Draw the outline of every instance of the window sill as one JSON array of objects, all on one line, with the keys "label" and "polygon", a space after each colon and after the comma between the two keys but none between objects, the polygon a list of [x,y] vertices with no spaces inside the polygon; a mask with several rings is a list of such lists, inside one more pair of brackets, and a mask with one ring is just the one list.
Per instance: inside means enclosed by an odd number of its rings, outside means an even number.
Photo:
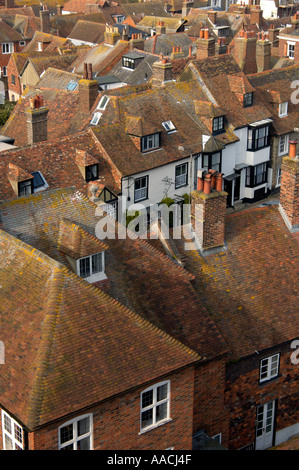
[{"label": "window sill", "polygon": [[156,424],[148,427],[142,430],[137,434],[140,435],[141,435],[152,430],[157,428],[172,421],[172,418],[168,418]]}]

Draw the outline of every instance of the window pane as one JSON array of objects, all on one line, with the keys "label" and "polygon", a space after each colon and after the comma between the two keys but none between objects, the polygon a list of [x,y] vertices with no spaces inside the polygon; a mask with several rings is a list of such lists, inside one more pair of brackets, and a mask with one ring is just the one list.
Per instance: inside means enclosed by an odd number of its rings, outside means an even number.
[{"label": "window pane", "polygon": [[5,449],[8,450],[13,450],[13,443],[11,438],[6,435],[5,436]]},{"label": "window pane", "polygon": [[15,423],[14,426],[14,435],[15,439],[21,443],[22,443],[22,428]]},{"label": "window pane", "polygon": [[73,439],[73,424],[69,424],[68,426],[64,426],[64,427],[60,429],[60,440],[61,444],[62,444],[69,441],[69,440]]},{"label": "window pane", "polygon": [[144,408],[148,406],[153,404],[153,390],[149,390],[149,391],[143,393],[142,396],[142,408]]},{"label": "window pane", "polygon": [[7,415],[4,415],[4,429],[10,433],[10,434],[12,433],[11,420]]},{"label": "window pane", "polygon": [[70,445],[67,445],[61,448],[61,450],[74,450],[74,448],[73,444],[68,444]]},{"label": "window pane", "polygon": [[90,437],[87,437],[82,439],[77,442],[77,450],[90,450]]},{"label": "window pane", "polygon": [[166,398],[167,398],[168,386],[168,384],[163,384],[163,385],[158,387],[157,390],[157,402],[158,402]]},{"label": "window pane", "polygon": [[147,427],[153,424],[153,410],[152,409],[142,412],[141,423],[141,425],[142,429]]},{"label": "window pane", "polygon": [[87,258],[80,259],[80,276],[82,277],[86,277],[90,276],[90,259],[89,257]]},{"label": "window pane", "polygon": [[102,253],[97,253],[99,254],[92,255],[92,273],[98,273],[102,271]]},{"label": "window pane", "polygon": [[167,418],[167,403],[163,403],[163,404],[157,406],[156,411],[156,422],[158,422],[166,418]]},{"label": "window pane", "polygon": [[90,422],[89,417],[87,417],[83,419],[78,421],[78,436],[81,436],[89,432],[90,430]]}]

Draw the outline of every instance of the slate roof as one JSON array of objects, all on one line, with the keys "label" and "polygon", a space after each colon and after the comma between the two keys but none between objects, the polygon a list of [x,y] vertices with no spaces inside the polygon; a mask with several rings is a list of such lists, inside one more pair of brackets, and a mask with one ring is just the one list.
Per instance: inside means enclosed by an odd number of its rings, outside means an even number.
[{"label": "slate roof", "polygon": [[[191,364],[199,359],[198,355],[156,328],[138,315],[124,307],[104,293],[85,282],[61,264],[4,232],[0,231],[1,252],[0,264],[5,275],[1,280],[1,325],[2,339],[5,344],[6,361],[1,370],[1,406],[13,411],[14,417],[30,430],[126,391],[170,373],[177,369]],[[15,295],[16,282],[18,286],[18,296]],[[10,391],[13,384],[13,397]],[[22,303],[16,300],[22,297]]]},{"label": "slate roof", "polygon": [[145,40],[144,47],[145,51],[157,54],[161,54],[168,56],[170,56],[174,47],[181,47],[185,57],[189,56],[189,46],[192,45],[192,41],[186,33],[172,33],[168,34],[157,35],[152,37]]},{"label": "slate roof", "polygon": [[[120,81],[125,83],[129,85],[137,85],[148,81],[152,75],[152,64],[160,58],[158,56],[138,50],[134,50],[135,58],[143,58],[138,63],[134,69],[130,69],[122,66],[122,58],[118,61],[116,65],[111,69],[110,73],[117,77]],[[128,57],[131,52],[129,52],[122,55]]]},{"label": "slate roof", "polygon": [[[224,252],[203,257],[194,251],[184,251],[186,269],[196,276],[195,287],[207,309],[232,351],[232,359],[238,359],[289,341],[298,336],[299,327],[298,308],[298,290],[299,262],[298,239],[288,231],[276,205],[266,207],[254,208],[227,215],[225,237],[227,248]],[[176,241],[176,245],[182,249],[182,241]]]}]

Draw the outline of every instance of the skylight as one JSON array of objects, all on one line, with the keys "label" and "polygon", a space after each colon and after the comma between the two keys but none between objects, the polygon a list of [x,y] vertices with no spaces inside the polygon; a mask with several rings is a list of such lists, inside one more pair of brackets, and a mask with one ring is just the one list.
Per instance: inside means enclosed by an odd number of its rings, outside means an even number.
[{"label": "skylight", "polygon": [[109,97],[105,95],[103,96],[102,96],[97,106],[97,110],[98,109],[104,110],[106,107],[108,103],[109,99]]},{"label": "skylight", "polygon": [[163,126],[167,132],[168,133],[170,133],[176,131],[176,129],[173,123],[171,122],[173,121],[166,121],[162,123]]},{"label": "skylight", "polygon": [[72,81],[70,81],[67,86],[67,88],[66,86],[67,90],[72,91],[76,89],[77,87],[77,83]]},{"label": "skylight", "polygon": [[91,121],[90,124],[95,125],[97,125],[102,115],[103,114],[99,112],[95,112]]}]

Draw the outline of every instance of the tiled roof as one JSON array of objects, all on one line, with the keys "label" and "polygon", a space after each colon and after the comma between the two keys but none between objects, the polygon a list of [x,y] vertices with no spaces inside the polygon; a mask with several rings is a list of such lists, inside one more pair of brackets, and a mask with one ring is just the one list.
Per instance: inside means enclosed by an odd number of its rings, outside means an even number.
[{"label": "tiled roof", "polygon": [[[184,251],[186,268],[196,276],[195,287],[208,311],[233,352],[233,360],[286,342],[298,336],[299,327],[298,312],[298,295],[299,261],[298,241],[288,230],[276,206],[275,206],[245,210],[227,216],[225,238],[227,251],[202,257],[196,251]],[[181,245],[182,241],[176,242]]]},{"label": "tiled roof", "polygon": [[77,84],[82,77],[81,75],[76,74],[63,70],[59,70],[56,68],[48,67],[45,72],[42,76],[38,84],[39,88],[42,89],[51,88],[65,90],[70,82]]},{"label": "tiled roof", "polygon": [[[204,309],[191,284],[193,276],[166,256],[154,248],[145,240],[122,237],[122,226],[117,225],[115,239],[109,238],[102,240],[107,248],[105,252],[105,273],[109,283],[98,282],[94,284],[127,307],[137,313],[187,346],[197,351],[201,356],[209,359],[227,352],[225,343]],[[65,223],[63,219],[67,219],[69,225],[75,230],[76,240],[70,243],[70,248],[79,255],[90,250],[92,244],[96,244],[95,253],[103,250],[102,242],[94,239],[99,218],[95,212],[96,207],[84,196],[72,188],[65,190],[50,191],[12,201],[7,201],[0,204],[1,228],[61,263],[66,267],[70,267],[66,257],[60,252],[61,244],[61,224]],[[87,232],[84,237],[77,237],[83,231]],[[86,238],[89,242],[84,245]]]},{"label": "tiled roof", "polygon": [[42,31],[36,31],[31,41],[23,48],[23,52],[25,52],[36,51],[37,49],[38,42],[46,43],[47,44],[44,50],[51,51],[53,51],[62,46],[68,43],[68,40],[65,38],[41,32]]},{"label": "tiled roof", "polygon": [[[30,430],[126,391],[170,373],[199,360],[199,355],[155,327],[134,312],[129,310],[103,292],[90,285],[65,267],[34,248],[1,231],[0,236],[1,249],[0,256],[1,271],[6,273],[1,280],[1,337],[5,345],[6,363],[1,366],[1,406],[13,412],[14,416]],[[11,385],[15,391],[12,396]]]},{"label": "tiled roof", "polygon": [[43,54],[39,56],[30,57],[28,60],[33,66],[39,75],[50,67],[57,69],[61,69],[67,71],[72,71],[72,64],[77,57],[78,53],[70,51],[70,53],[61,55],[56,54],[46,55]]},{"label": "tiled roof", "polygon": [[[162,20],[166,28],[166,32],[169,33],[173,32],[174,33],[178,30],[184,21],[182,18],[168,17],[166,17],[162,19]],[[144,16],[144,17],[138,24],[138,28],[142,29],[145,28],[155,28],[160,21],[161,23],[161,17],[157,16],[149,15],[151,16]]]},{"label": "tiled roof", "polygon": [[14,42],[19,41],[23,39],[23,36],[5,22],[2,20],[0,20],[0,42]]},{"label": "tiled roof", "polygon": [[55,15],[50,18],[51,24],[52,29],[58,31],[59,37],[67,37],[76,25],[77,21],[82,20],[105,24],[105,19],[103,15],[99,12],[95,13],[88,14],[84,13],[80,14]]},{"label": "tiled roof", "polygon": [[40,19],[36,17],[21,15],[18,14],[13,16],[4,16],[3,20],[12,27],[20,34],[25,38],[32,38],[35,32],[40,29]]},{"label": "tiled roof", "polygon": [[[299,122],[299,114],[298,105],[293,102],[291,96],[294,91],[292,84],[299,79],[299,65],[293,65],[293,66],[270,71],[248,76],[249,81],[255,89],[256,100],[259,102],[264,104],[272,114],[273,118],[273,128],[275,133],[279,135],[293,132],[297,122]],[[286,117],[280,118],[278,115],[278,102],[288,102],[288,112]]]},{"label": "tiled roof", "polygon": [[254,99],[253,106],[245,108],[236,95],[236,81],[239,80],[238,87],[245,90],[253,90],[248,79],[240,70],[233,57],[229,53],[222,56],[212,57],[206,60],[195,60],[190,62],[187,67],[189,67],[199,84],[205,83],[205,87],[209,90],[209,97],[211,101],[225,111],[227,120],[231,126],[235,129],[266,118],[271,118],[272,114],[262,103]]},{"label": "tiled roof", "polygon": [[76,149],[87,151],[98,161],[98,170],[99,178],[98,182],[103,184],[108,187],[111,191],[118,193],[120,190],[120,183],[118,175],[112,169],[108,162],[103,158],[102,153],[97,146],[89,132],[75,135],[44,143],[36,144],[30,147],[1,152],[0,169],[0,200],[15,198],[16,196],[8,178],[8,172],[9,164],[16,165],[21,168],[29,175],[37,171],[41,172],[50,189],[55,188],[62,188],[73,186],[87,194],[89,186],[85,181],[76,162]]},{"label": "tiled roof", "polygon": [[69,32],[68,38],[73,39],[79,40],[96,44],[100,44],[104,40],[104,36],[106,25],[104,24],[83,20],[78,20],[76,24],[70,33]]}]

